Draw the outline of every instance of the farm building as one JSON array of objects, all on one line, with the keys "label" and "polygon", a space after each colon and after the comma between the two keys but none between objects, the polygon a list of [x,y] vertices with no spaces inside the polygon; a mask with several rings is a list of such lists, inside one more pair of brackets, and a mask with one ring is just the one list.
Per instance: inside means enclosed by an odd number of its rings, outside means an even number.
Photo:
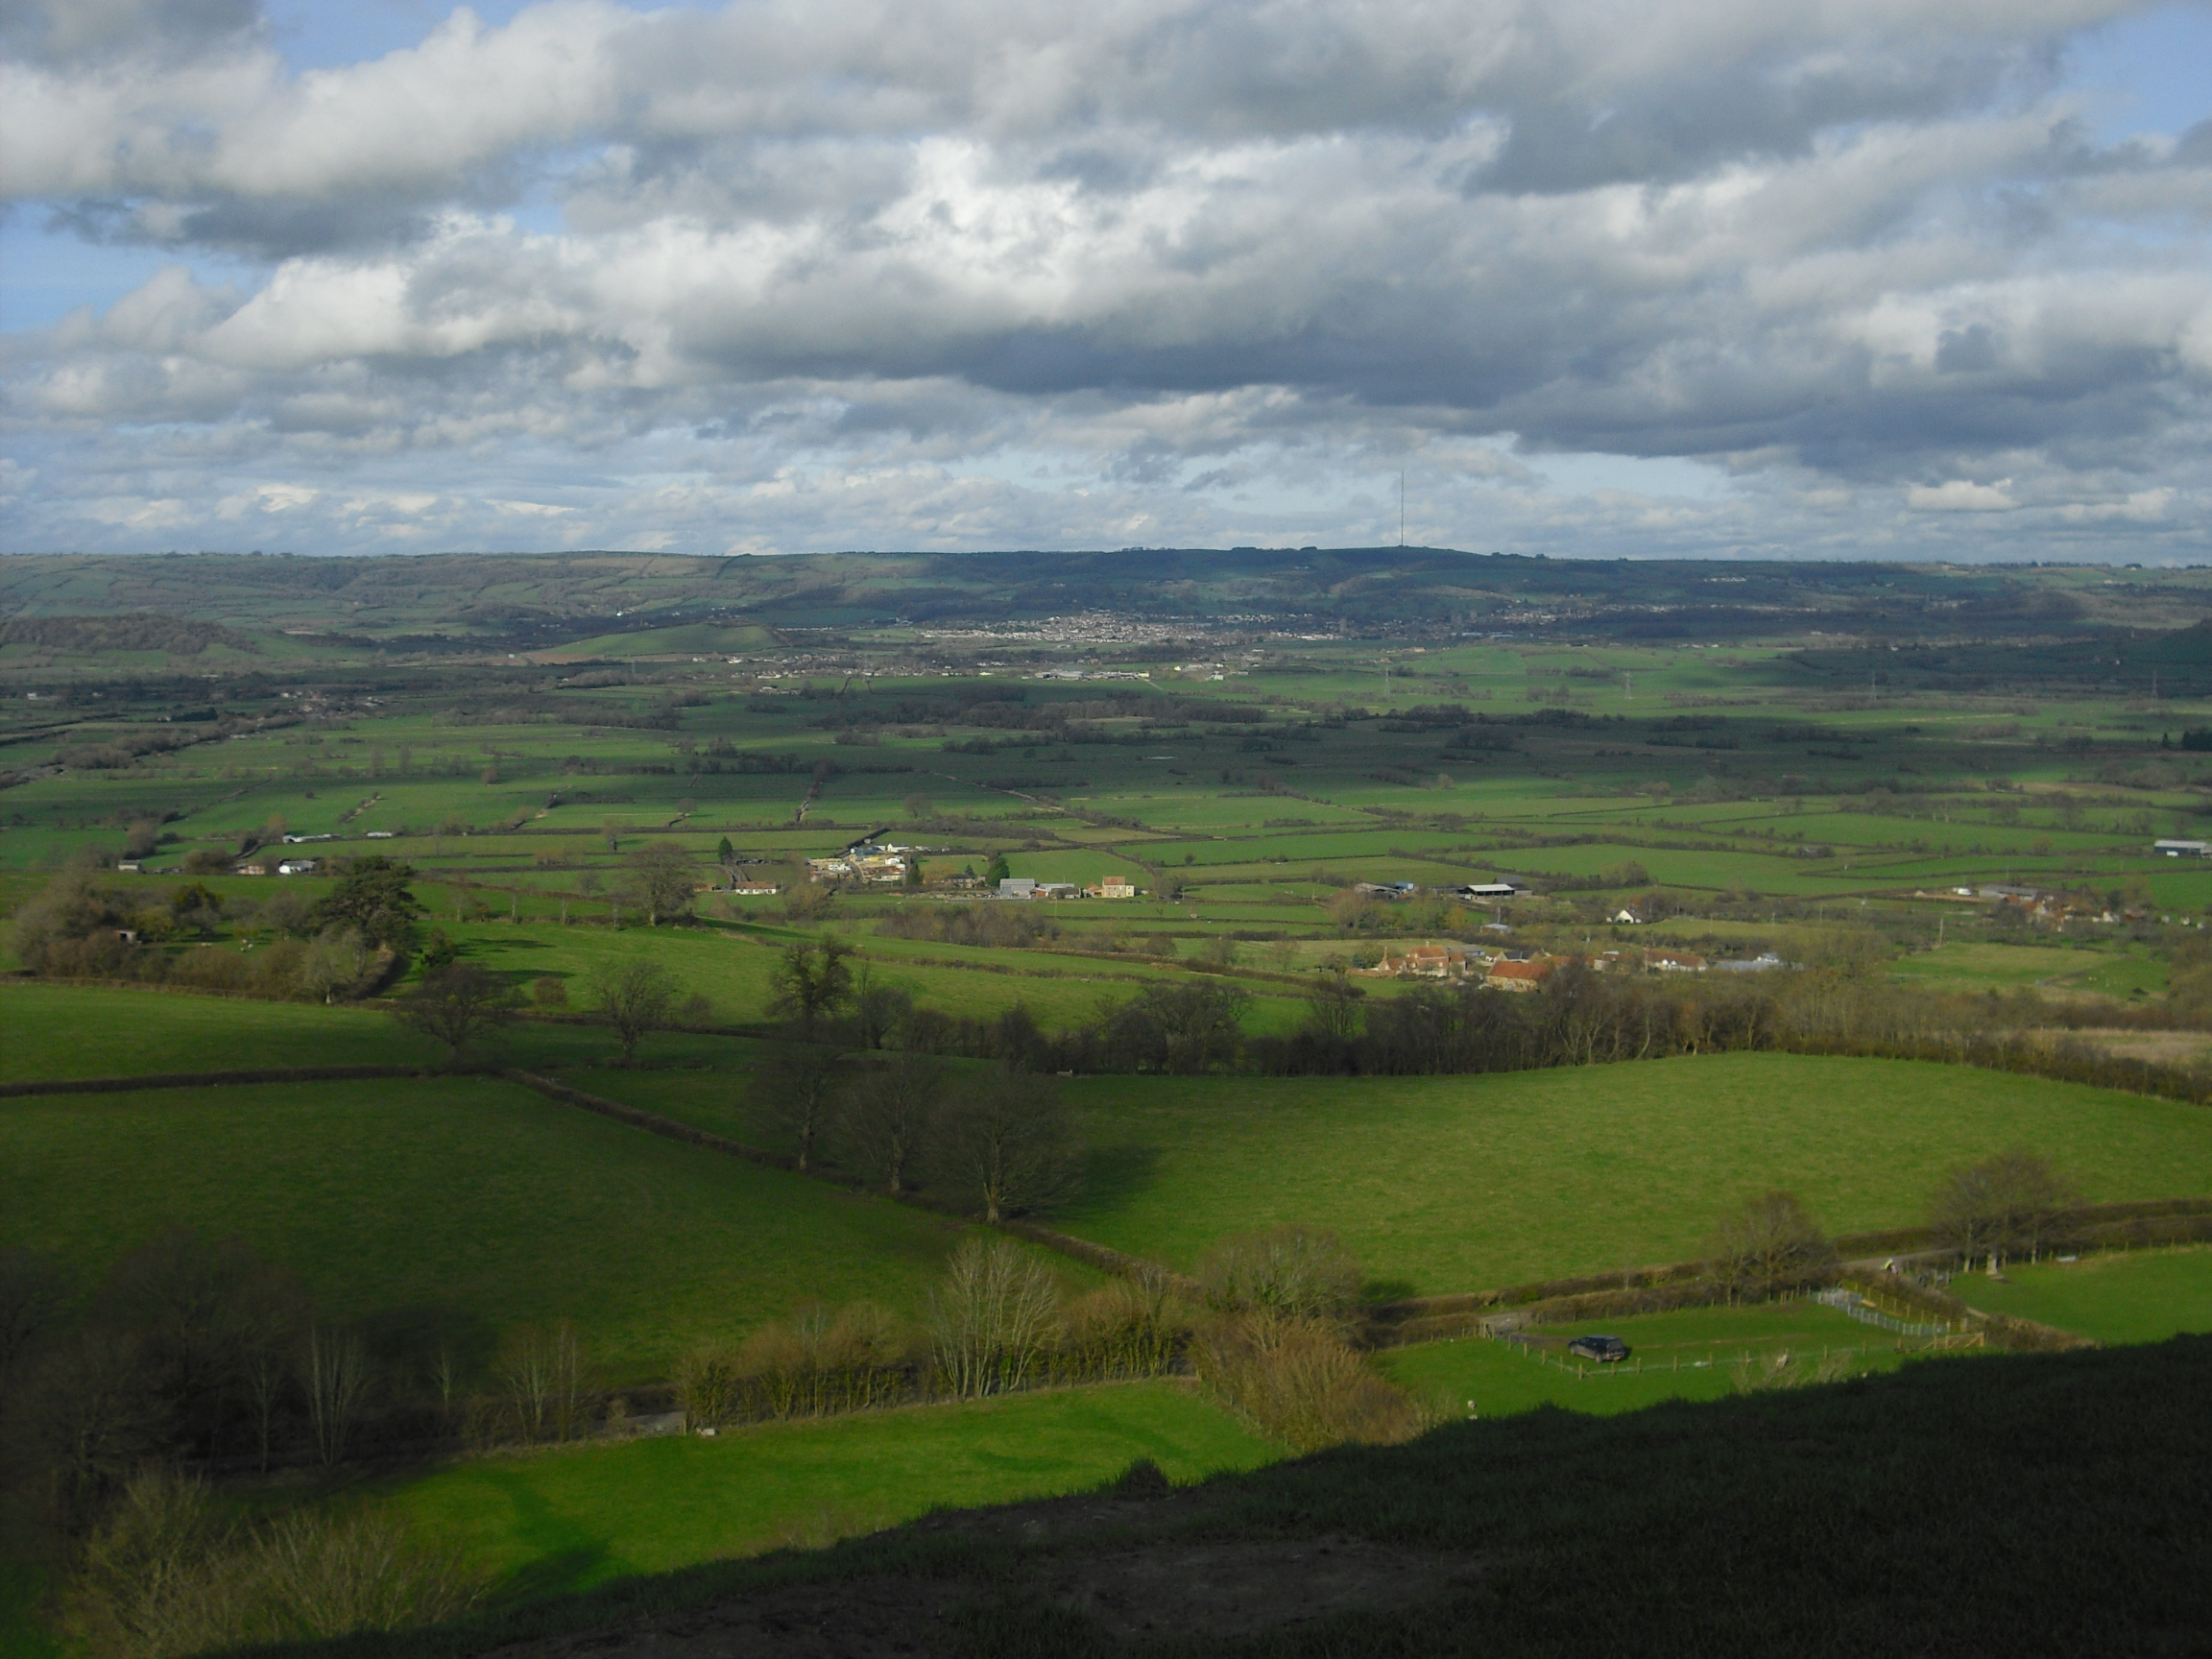
[{"label": "farm building", "polygon": [[2212,856],[2212,844],[2202,840],[2170,839],[2161,839],[2154,842],[2153,852],[2171,857],[2191,856],[2200,857]]},{"label": "farm building", "polygon": [[1427,944],[1411,947],[1395,956],[1386,951],[1373,968],[1355,971],[1368,976],[1386,977],[1462,978],[1479,970],[1485,961],[1480,952],[1469,950],[1466,947]]},{"label": "farm building", "polygon": [[1538,990],[1558,965],[1550,958],[1527,960],[1503,960],[1490,964],[1484,981],[1485,987],[1513,993],[1527,993]]}]

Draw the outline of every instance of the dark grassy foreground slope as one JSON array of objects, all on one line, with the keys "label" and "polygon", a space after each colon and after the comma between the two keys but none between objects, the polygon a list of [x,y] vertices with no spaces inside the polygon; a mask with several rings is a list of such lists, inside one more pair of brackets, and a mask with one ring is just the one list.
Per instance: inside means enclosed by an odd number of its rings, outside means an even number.
[{"label": "dark grassy foreground slope", "polygon": [[1403,1449],[1346,1449],[1148,1500],[1129,1493],[938,1517],[830,1551],[699,1569],[486,1619],[463,1629],[291,1649],[320,1659],[434,1659],[523,1641],[520,1652],[661,1656],[902,1652],[978,1656],[1111,1653],[1299,1655],[1642,1653],[1717,1655],[2200,1653],[2212,1625],[2212,1339],[2189,1337],[2148,1348],[1918,1363],[1889,1378],[1591,1420],[1555,1411],[1446,1427]]}]

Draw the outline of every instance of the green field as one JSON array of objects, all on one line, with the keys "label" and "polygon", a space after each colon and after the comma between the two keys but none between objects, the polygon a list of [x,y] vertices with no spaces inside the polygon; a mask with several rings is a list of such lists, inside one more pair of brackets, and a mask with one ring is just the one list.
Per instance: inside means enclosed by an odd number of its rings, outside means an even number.
[{"label": "green field", "polygon": [[2008,1263],[2004,1282],[1963,1272],[1949,1286],[1951,1294],[1983,1310],[2036,1320],[2111,1343],[2152,1342],[2178,1334],[2212,1332],[2212,1246],[2098,1254],[2074,1262]]},{"label": "green field", "polygon": [[1266,1462],[1282,1455],[1181,1383],[1156,1382],[1022,1395],[976,1403],[908,1407],[854,1417],[728,1429],[716,1439],[681,1436],[478,1459],[373,1490],[427,1534],[464,1547],[472,1561],[505,1579],[512,1594],[544,1595],[582,1588],[608,1578],[879,1529],[940,1508],[995,1503],[1095,1488],[1140,1458],[1150,1458],[1176,1483]]},{"label": "green field", "polygon": [[1079,1079],[1070,1087],[1094,1146],[1094,1186],[1064,1214],[1061,1224],[1084,1236],[1185,1267],[1221,1235],[1291,1221],[1337,1229],[1377,1281],[1422,1295],[1695,1257],[1722,1210],[1769,1188],[1792,1190],[1834,1233],[1907,1225],[1922,1218],[1928,1194],[1945,1169],[2023,1143],[2071,1172],[2093,1201],[2212,1193],[2212,1114],[2200,1107],[1969,1069],[1911,1062],[1739,1054],[1485,1076],[1391,1079]]},{"label": "green field", "polygon": [[297,1274],[325,1311],[421,1343],[444,1338],[481,1360],[507,1328],[573,1318],[600,1375],[611,1384],[662,1380],[683,1350],[813,1305],[871,1301],[911,1314],[961,1234],[957,1226],[918,1212],[651,1136],[492,1080],[445,1079],[194,1090],[0,1100],[0,1245],[53,1252],[89,1280],[166,1223],[181,1223],[213,1238],[236,1236]]},{"label": "green field", "polygon": [[19,982],[0,985],[0,1080],[12,1081],[292,1067],[433,1063],[444,1058],[442,1046],[403,1028],[381,1012],[359,1008],[275,1002],[124,988],[60,986]]},{"label": "green field", "polygon": [[[1788,1353],[1796,1360],[1835,1358],[1855,1375],[1892,1369],[1923,1344],[1897,1338],[1817,1303],[1800,1301],[1754,1308],[1706,1309],[1535,1328],[1546,1345],[1538,1350],[1478,1335],[1389,1351],[1380,1360],[1385,1373],[1447,1417],[1496,1417],[1550,1406],[1599,1416],[1637,1410],[1669,1399],[1719,1399],[1736,1391],[1740,1363]],[[1631,1359],[1597,1367],[1566,1357],[1559,1346],[1575,1335],[1598,1333],[1618,1335],[1632,1349]]]}]

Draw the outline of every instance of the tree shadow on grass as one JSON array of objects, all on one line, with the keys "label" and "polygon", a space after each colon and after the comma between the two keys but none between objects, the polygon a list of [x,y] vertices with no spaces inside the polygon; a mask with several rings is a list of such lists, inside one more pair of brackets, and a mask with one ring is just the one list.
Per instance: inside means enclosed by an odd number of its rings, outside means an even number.
[{"label": "tree shadow on grass", "polygon": [[493,1596],[494,1604],[516,1604],[574,1594],[592,1585],[609,1556],[605,1546],[593,1544],[559,1551],[526,1564],[499,1582]]},{"label": "tree shadow on grass", "polygon": [[454,1382],[465,1384],[487,1375],[497,1348],[498,1333],[493,1323],[479,1312],[453,1305],[424,1303],[384,1310],[363,1318],[358,1328],[369,1349],[382,1365],[419,1383],[434,1384],[441,1368],[449,1366]]},{"label": "tree shadow on grass", "polygon": [[1092,1148],[1083,1159],[1075,1208],[1083,1210],[1109,1210],[1126,1203],[1148,1190],[1155,1180],[1160,1161],[1159,1149],[1147,1145],[1122,1144]]}]

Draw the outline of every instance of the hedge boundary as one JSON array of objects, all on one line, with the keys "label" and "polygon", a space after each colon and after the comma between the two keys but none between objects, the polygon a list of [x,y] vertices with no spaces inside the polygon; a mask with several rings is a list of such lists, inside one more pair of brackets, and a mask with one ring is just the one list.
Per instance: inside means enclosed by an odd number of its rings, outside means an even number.
[{"label": "hedge boundary", "polygon": [[[1400,1300],[1367,1307],[1360,1334],[1363,1346],[1384,1348],[1476,1334],[1510,1315],[1518,1322],[1557,1323],[1723,1304],[1731,1293],[1711,1260],[1696,1260],[1476,1291]],[[2076,1344],[2087,1340],[2034,1322],[1978,1312],[1960,1301],[1925,1289],[1888,1269],[1897,1259],[1930,1262],[1960,1259],[1932,1227],[1846,1235],[1832,1239],[1840,1260],[1837,1265],[1791,1287],[1801,1289],[1836,1284],[1879,1286],[1885,1298],[1910,1300],[1890,1287],[1903,1285],[1916,1297],[1936,1297],[1936,1302],[1910,1301],[1913,1308],[1985,1333],[1993,1345],[2012,1347],[2008,1330],[2032,1350],[2047,1349],[2056,1337]],[[2180,1245],[2212,1240],[2212,1196],[2084,1206],[2069,1213],[2047,1235],[2045,1252]]]},{"label": "hedge boundary", "polygon": [[141,1091],[259,1084],[410,1078],[490,1074],[497,1069],[482,1066],[441,1068],[420,1065],[352,1065],[349,1066],[247,1069],[201,1072],[150,1073],[132,1076],[33,1080],[0,1083],[0,1098],[59,1094],[129,1093]]},{"label": "hedge boundary", "polygon": [[[551,1099],[654,1134],[823,1183],[854,1194],[888,1200],[977,1227],[988,1225],[957,1207],[924,1194],[882,1192],[849,1176],[817,1168],[800,1169],[793,1157],[752,1146],[637,1107],[577,1090],[553,1079],[511,1068],[500,1074]],[[1032,1223],[1010,1218],[998,1224],[995,1231],[1039,1245],[1115,1276],[1136,1281],[1163,1283],[1188,1297],[1198,1293],[1195,1282],[1158,1263]]]}]

